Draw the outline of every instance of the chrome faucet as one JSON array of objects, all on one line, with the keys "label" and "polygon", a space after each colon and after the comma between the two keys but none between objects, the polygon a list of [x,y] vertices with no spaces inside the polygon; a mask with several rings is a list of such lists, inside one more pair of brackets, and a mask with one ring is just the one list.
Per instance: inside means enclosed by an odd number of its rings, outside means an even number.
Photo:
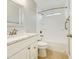
[{"label": "chrome faucet", "polygon": [[17,33],[17,29],[16,31],[15,27],[10,31],[9,35],[16,35]]}]

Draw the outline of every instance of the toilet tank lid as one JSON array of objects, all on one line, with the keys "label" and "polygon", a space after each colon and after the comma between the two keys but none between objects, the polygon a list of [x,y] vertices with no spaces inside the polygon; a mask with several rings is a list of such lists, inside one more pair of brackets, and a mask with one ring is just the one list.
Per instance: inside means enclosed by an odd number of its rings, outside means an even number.
[{"label": "toilet tank lid", "polygon": [[48,44],[45,42],[38,42],[38,46],[46,46]]}]

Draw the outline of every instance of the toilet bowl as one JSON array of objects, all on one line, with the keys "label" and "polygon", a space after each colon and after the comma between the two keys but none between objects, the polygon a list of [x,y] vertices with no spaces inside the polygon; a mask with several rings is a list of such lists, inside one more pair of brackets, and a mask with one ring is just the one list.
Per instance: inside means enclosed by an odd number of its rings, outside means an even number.
[{"label": "toilet bowl", "polygon": [[38,44],[38,56],[41,57],[46,57],[47,55],[46,51],[47,47],[47,43],[42,41],[39,41]]}]

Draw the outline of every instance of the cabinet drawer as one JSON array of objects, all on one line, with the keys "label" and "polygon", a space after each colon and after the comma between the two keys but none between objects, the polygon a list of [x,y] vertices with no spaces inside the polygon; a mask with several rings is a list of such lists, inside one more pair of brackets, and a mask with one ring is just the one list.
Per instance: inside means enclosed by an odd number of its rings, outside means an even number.
[{"label": "cabinet drawer", "polygon": [[20,41],[8,46],[8,50],[7,48],[8,52],[8,57],[10,57],[14,55],[25,48],[29,46],[34,42],[38,40],[38,36],[34,36],[34,37],[29,38],[25,40]]}]

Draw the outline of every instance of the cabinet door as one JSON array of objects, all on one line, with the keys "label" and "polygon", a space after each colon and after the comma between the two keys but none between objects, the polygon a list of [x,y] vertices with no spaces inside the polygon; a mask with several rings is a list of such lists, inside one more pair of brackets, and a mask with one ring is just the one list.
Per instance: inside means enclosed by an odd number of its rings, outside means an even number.
[{"label": "cabinet door", "polygon": [[36,41],[34,44],[34,49],[33,47],[34,51],[34,59],[38,59],[38,45]]},{"label": "cabinet door", "polygon": [[30,52],[29,50],[30,56],[29,54],[30,59],[34,59],[34,52],[33,45],[34,44],[30,45]]},{"label": "cabinet door", "polygon": [[28,59],[28,54],[27,49],[24,49],[18,52],[13,56],[8,59]]},{"label": "cabinet door", "polygon": [[30,52],[30,56],[31,58],[29,59],[37,59],[38,57],[38,53],[37,42],[34,42],[31,46]]}]

